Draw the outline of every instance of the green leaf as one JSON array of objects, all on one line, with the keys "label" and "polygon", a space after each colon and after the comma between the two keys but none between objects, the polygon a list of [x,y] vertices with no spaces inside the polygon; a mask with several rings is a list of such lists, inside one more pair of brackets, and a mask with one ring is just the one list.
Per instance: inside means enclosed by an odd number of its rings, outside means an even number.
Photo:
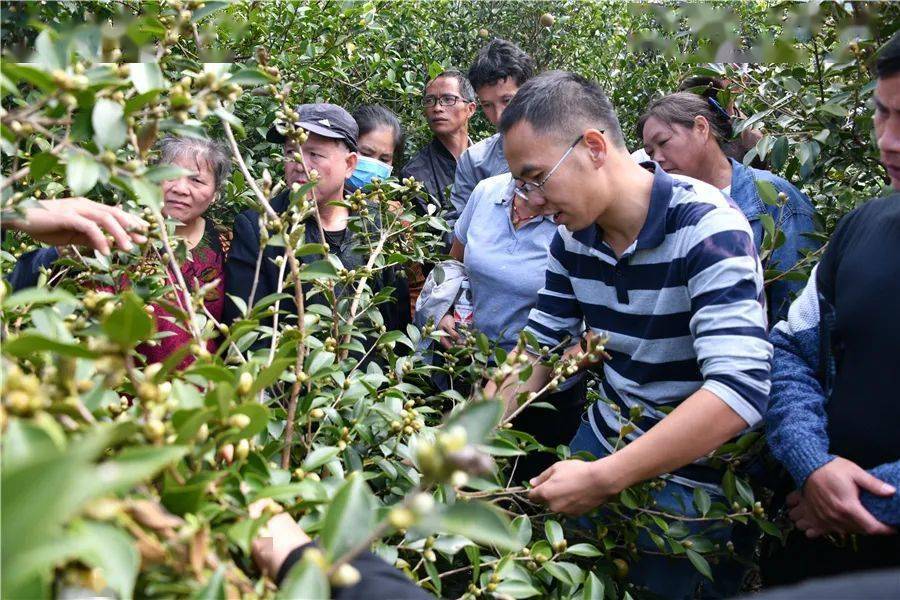
[{"label": "green leaf", "polygon": [[179,166],[167,164],[163,164],[152,167],[145,172],[144,177],[149,181],[156,184],[162,183],[163,181],[174,180],[193,173],[193,171]]},{"label": "green leaf", "polygon": [[144,94],[153,90],[159,90],[164,89],[167,85],[159,66],[156,62],[144,62],[142,63],[129,63],[130,79],[139,94]]},{"label": "green leaf", "polygon": [[707,515],[711,504],[711,500],[709,494],[701,488],[698,487],[693,490],[693,503],[702,517]]},{"label": "green leaf", "polygon": [[321,532],[321,540],[330,561],[341,556],[356,544],[366,538],[374,527],[375,500],[360,473],[353,472],[335,496],[326,514]]},{"label": "green leaf", "polygon": [[314,280],[319,281],[331,279],[335,279],[338,277],[336,269],[332,263],[323,259],[303,266],[300,273],[300,277],[301,281],[307,281]]},{"label": "green leaf", "polygon": [[502,581],[497,587],[496,592],[497,596],[509,597],[519,599],[529,598],[541,595],[541,592],[529,583],[524,581],[511,579]]},{"label": "green leaf", "polygon": [[52,38],[53,32],[48,28],[40,32],[35,40],[34,45],[36,52],[37,62],[48,70],[59,69],[64,69],[67,65],[67,50],[63,43]]},{"label": "green leaf", "polygon": [[689,548],[685,548],[685,552],[688,558],[695,568],[704,576],[711,580],[713,580],[709,564],[703,556],[697,552]]},{"label": "green leaf", "polygon": [[601,556],[602,552],[592,544],[586,543],[579,543],[571,546],[566,549],[565,553],[585,557],[594,557]]},{"label": "green leaf", "polygon": [[37,182],[55,167],[59,161],[59,157],[48,152],[42,152],[32,156],[29,166],[30,167],[29,174],[32,180]]},{"label": "green leaf", "polygon": [[241,405],[233,410],[231,414],[243,414],[250,417],[250,423],[238,433],[238,439],[243,438],[250,438],[260,433],[265,429],[269,419],[269,411],[267,407],[257,403],[254,400]]},{"label": "green leaf", "polygon": [[760,196],[764,203],[773,206],[777,206],[780,204],[778,198],[778,191],[770,181],[758,180],[756,182],[757,189]]},{"label": "green leaf", "polygon": [[105,98],[100,98],[95,103],[92,113],[92,122],[94,133],[94,139],[99,147],[108,150],[115,150],[119,148],[126,142],[127,130],[124,118],[124,105]]},{"label": "green leaf", "polygon": [[150,208],[154,210],[161,210],[163,203],[163,196],[161,187],[157,184],[151,182],[143,178],[133,178],[128,181],[130,188],[139,204]]},{"label": "green leaf", "polygon": [[131,538],[118,529],[110,525],[85,521],[77,524],[70,533],[75,537],[74,544],[78,549],[78,556],[87,563],[101,568],[105,579],[110,587],[117,592],[120,598],[131,598],[140,562],[140,556]]},{"label": "green leaf", "polygon": [[257,69],[251,68],[247,68],[233,73],[227,82],[244,86],[247,85],[265,85],[273,82],[273,78]]},{"label": "green leaf", "polygon": [[92,189],[101,175],[102,170],[101,165],[91,157],[83,153],[74,151],[68,154],[66,169],[66,176],[68,184],[73,194],[79,196],[84,195]]},{"label": "green leaf", "polygon": [[151,316],[145,311],[143,302],[131,291],[121,294],[121,304],[108,316],[103,320],[102,327],[108,338],[124,347],[131,347],[142,341],[149,339],[153,331],[154,324]]},{"label": "green leaf", "polygon": [[288,366],[294,363],[294,358],[280,358],[272,361],[272,364],[260,371],[254,379],[253,387],[251,389],[251,395],[255,395],[260,391],[272,385],[281,375]]},{"label": "green leaf", "polygon": [[761,213],[759,216],[764,229],[769,239],[774,239],[775,233],[776,233],[774,220],[772,216],[767,213]]},{"label": "green leaf", "polygon": [[472,444],[481,444],[488,434],[498,426],[503,414],[503,403],[500,399],[470,402],[461,409],[453,413],[447,421],[446,425],[447,429],[457,425],[461,426],[466,430],[468,442]]},{"label": "green leaf", "polygon": [[324,571],[311,560],[305,557],[297,562],[289,571],[282,583],[276,598],[283,600],[292,600],[302,598],[310,598],[323,599],[331,597],[329,584]]},{"label": "green leaf", "polygon": [[48,351],[64,356],[69,356],[83,358],[97,358],[97,353],[77,344],[66,343],[50,339],[38,334],[26,333],[3,343],[2,351],[9,356],[24,357],[30,356],[37,352]]},{"label": "green leaf", "polygon": [[584,578],[584,574],[583,570],[573,563],[561,562],[548,562],[543,565],[542,569],[558,580],[573,587],[579,585]]},{"label": "green leaf", "polygon": [[311,471],[316,469],[338,456],[340,450],[336,447],[326,446],[328,447],[323,447],[317,448],[308,454],[303,461],[301,468],[306,471]]},{"label": "green leaf", "polygon": [[445,509],[441,517],[441,529],[449,533],[454,533],[468,538],[475,542],[497,547],[506,550],[518,551],[522,546],[519,540],[512,534],[506,517],[490,505],[482,502],[458,502]]},{"label": "green leaf", "polygon": [[603,600],[605,593],[605,584],[592,572],[588,574],[583,586],[582,600]]},{"label": "green leaf", "polygon": [[45,288],[27,288],[14,293],[8,297],[3,302],[4,309],[30,305],[35,306],[50,304],[74,302],[76,298],[64,289],[58,288],[49,289]]},{"label": "green leaf", "polygon": [[561,525],[557,522],[553,520],[547,520],[545,523],[545,532],[547,540],[553,545],[561,542],[564,538],[564,534]]},{"label": "green leaf", "polygon": [[128,447],[113,459],[104,462],[97,467],[95,475],[90,482],[85,482],[85,487],[91,490],[94,495],[105,495],[125,491],[137,484],[148,480],[168,465],[177,461],[186,454],[187,450],[186,446],[167,446],[159,447]]},{"label": "green leaf", "polygon": [[226,598],[225,585],[225,565],[220,565],[213,575],[211,576],[206,585],[193,596],[194,600],[222,600]]},{"label": "green leaf", "polygon": [[531,541],[532,535],[532,524],[529,517],[523,514],[516,517],[512,522],[511,527],[518,541],[523,547]]}]

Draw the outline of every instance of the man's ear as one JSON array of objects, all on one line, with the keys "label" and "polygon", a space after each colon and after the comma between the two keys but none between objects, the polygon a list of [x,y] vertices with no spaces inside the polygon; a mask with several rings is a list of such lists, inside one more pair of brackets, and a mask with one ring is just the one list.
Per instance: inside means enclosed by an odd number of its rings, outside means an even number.
[{"label": "man's ear", "polygon": [[351,152],[347,154],[346,162],[347,168],[346,172],[345,179],[349,178],[355,170],[358,162],[358,152]]},{"label": "man's ear", "polygon": [[471,119],[474,115],[477,110],[477,104],[474,102],[466,102],[467,119]]},{"label": "man's ear", "polygon": [[588,148],[590,157],[596,168],[600,168],[605,164],[608,153],[608,142],[603,133],[597,129],[592,128],[585,131],[583,135],[584,142]]}]

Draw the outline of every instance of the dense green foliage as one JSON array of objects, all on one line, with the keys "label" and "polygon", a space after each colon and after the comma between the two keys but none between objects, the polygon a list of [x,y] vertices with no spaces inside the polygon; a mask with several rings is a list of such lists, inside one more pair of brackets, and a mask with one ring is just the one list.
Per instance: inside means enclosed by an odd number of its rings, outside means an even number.
[{"label": "dense green foliage", "polygon": [[[267,212],[266,200],[280,184],[281,149],[263,141],[271,120],[298,102],[381,103],[395,110],[409,129],[407,156],[429,136],[417,102],[429,74],[450,66],[466,67],[481,44],[494,35],[512,39],[533,55],[540,68],[570,68],[599,80],[610,93],[631,143],[635,121],[650,98],[673,89],[687,73],[725,73],[734,84],[747,125],[765,130],[755,153],[808,192],[819,207],[825,232],[851,207],[873,196],[886,181],[872,142],[869,61],[900,20],[898,6],[831,4],[771,9],[763,4],[736,3],[653,10],[612,3],[564,2],[182,2],[3,3],[2,127],[3,212],[40,199],[82,194],[142,211],[155,226],[153,239],[133,254],[118,252],[109,258],[70,253],[38,289],[3,293],[2,596],[43,597],[68,584],[111,589],[120,596],[274,596],[275,590],[250,561],[249,545],[267,516],[253,520],[247,508],[255,499],[272,498],[322,541],[324,563],[303,562],[283,595],[325,596],[338,564],[368,545],[436,595],[459,596],[616,598],[628,592],[623,579],[639,532],[648,530],[661,551],[690,561],[701,571],[730,550],[688,533],[677,518],[652,509],[649,494],[662,480],[634,486],[611,503],[597,532],[563,531],[560,519],[529,503],[520,488],[508,488],[501,469],[509,459],[538,447],[532,438],[503,426],[499,401],[451,392],[435,393],[429,382],[434,370],[410,352],[432,330],[383,331],[376,306],[387,296],[371,293],[366,282],[375,271],[433,256],[444,222],[412,212],[409,186],[387,181],[367,196],[384,227],[372,228],[374,214],[359,214],[353,227],[372,233],[368,268],[349,273],[328,256],[305,266],[296,257],[324,250],[304,244],[302,219],[314,210],[300,189],[282,217]],[[178,173],[153,163],[153,142],[165,132],[228,138],[240,164],[212,212],[225,226],[248,205],[264,214],[268,244],[285,247],[285,292],[257,300],[229,330],[198,311],[204,290],[171,311],[189,324],[196,363],[183,373],[174,370],[180,356],[161,365],[144,365],[134,348],[155,335],[147,306],[173,298],[165,266],[183,261],[186,251],[162,216],[160,182]],[[766,535],[780,535],[748,483],[729,470],[723,485],[732,504],[713,503],[700,491],[694,502],[711,529],[726,521],[755,522]],[[527,376],[529,365],[512,364],[481,335],[449,356],[445,372],[472,382],[517,371]],[[258,327],[295,290],[290,281],[312,282],[325,302],[305,306],[299,326]],[[707,64],[727,45],[767,49],[753,66]],[[721,449],[713,459],[734,466],[762,445],[754,432]],[[13,234],[4,241],[3,272],[31,242]],[[204,340],[221,335],[225,341],[214,356],[202,351]],[[352,286],[353,296],[333,302],[335,285]],[[472,137],[489,134],[488,124],[478,116]],[[259,335],[268,336],[265,351],[248,351]],[[778,244],[777,223],[772,226],[767,247]],[[625,431],[640,415],[622,415]],[[359,367],[364,353],[378,359]]]}]

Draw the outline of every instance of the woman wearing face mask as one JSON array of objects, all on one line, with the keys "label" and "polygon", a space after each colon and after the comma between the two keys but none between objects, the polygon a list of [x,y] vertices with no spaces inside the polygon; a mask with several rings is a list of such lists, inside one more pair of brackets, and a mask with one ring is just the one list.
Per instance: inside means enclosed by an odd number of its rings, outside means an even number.
[{"label": "woman wearing face mask", "polygon": [[[167,137],[160,141],[158,148],[160,152],[159,163],[179,167],[184,170],[183,176],[162,183],[164,200],[163,215],[176,221],[175,233],[188,247],[188,256],[180,265],[181,274],[186,285],[192,290],[214,282],[214,287],[206,295],[202,314],[207,313],[219,321],[224,307],[224,260],[227,243],[227,235],[219,231],[205,213],[216,198],[230,175],[231,160],[224,146],[212,140],[188,137]],[[139,349],[148,363],[161,362],[192,341],[188,326],[177,321],[162,305],[153,304],[157,332],[166,334],[148,344],[143,344]],[[17,263],[9,279],[14,289],[35,286],[42,267],[50,267],[60,256],[59,250],[53,246],[24,255]],[[184,307],[189,300],[181,291],[166,296],[166,300],[176,306]],[[186,368],[195,358],[188,352],[179,364],[179,368]],[[178,281],[171,271],[167,269],[167,283],[174,286]],[[217,344],[211,340],[207,342],[207,351],[214,352]],[[112,287],[96,289],[98,291],[112,291]]]},{"label": "woman wearing face mask", "polygon": [[[821,243],[807,235],[815,231],[813,207],[808,197],[787,181],[768,171],[747,167],[727,155],[733,143],[731,118],[715,100],[683,92],[670,95],[653,102],[638,121],[637,133],[643,139],[646,153],[667,172],[694,178],[712,185],[731,197],[750,222],[758,252],[764,237],[762,214],[769,214],[784,235],[784,242],[767,256],[759,254],[765,266],[783,272],[792,270],[807,251],[817,250]],[[769,323],[773,325],[785,317],[792,297],[802,289],[803,283],[782,278],[767,287]],[[760,181],[769,183],[787,198],[782,207],[764,203],[756,184]]]},{"label": "woman wearing face mask", "polygon": [[403,146],[403,130],[395,114],[386,108],[378,105],[366,105],[358,108],[352,115],[359,127],[358,143],[359,155],[356,169],[349,179],[346,188],[348,194],[370,183],[373,178],[387,179],[393,171],[394,157]]}]

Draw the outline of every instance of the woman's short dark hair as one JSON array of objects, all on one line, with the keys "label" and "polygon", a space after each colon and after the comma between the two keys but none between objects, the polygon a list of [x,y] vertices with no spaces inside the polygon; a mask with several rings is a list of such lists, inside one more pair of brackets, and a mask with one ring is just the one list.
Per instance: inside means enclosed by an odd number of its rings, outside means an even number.
[{"label": "woman's short dark hair", "polygon": [[485,85],[491,85],[505,78],[512,78],[519,87],[534,74],[535,68],[532,58],[514,43],[498,38],[491,41],[480,50],[474,62],[468,72],[468,78],[475,91]]},{"label": "woman's short dark hair", "polygon": [[670,126],[679,125],[690,129],[694,127],[696,116],[702,116],[708,121],[712,134],[725,154],[730,156],[730,152],[734,143],[732,139],[732,123],[730,118],[714,99],[687,92],[678,92],[651,102],[646,111],[642,114],[637,123],[637,137],[642,140],[644,127],[649,118],[654,117]]},{"label": "woman's short dark hair", "polygon": [[394,113],[385,107],[378,105],[365,105],[357,108],[352,114],[359,128],[359,138],[380,127],[387,127],[391,129],[393,134],[394,150],[395,154],[402,149],[404,133],[402,126],[397,117]]}]

